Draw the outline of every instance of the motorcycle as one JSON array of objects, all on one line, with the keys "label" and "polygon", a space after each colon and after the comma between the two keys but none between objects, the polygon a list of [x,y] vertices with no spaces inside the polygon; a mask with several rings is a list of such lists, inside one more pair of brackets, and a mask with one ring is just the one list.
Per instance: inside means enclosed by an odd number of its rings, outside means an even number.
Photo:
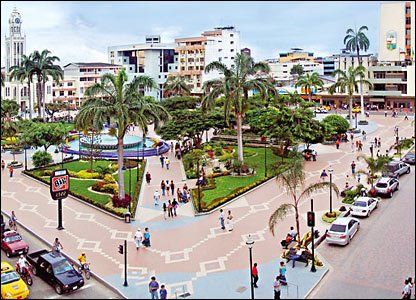
[{"label": "motorcycle", "polygon": [[90,279],[91,273],[90,275],[90,270],[89,263],[85,263],[83,268],[81,264],[78,268],[79,273],[81,273],[82,274],[84,270],[84,273],[85,277],[88,281]]},{"label": "motorcycle", "polygon": [[30,267],[24,267],[21,271],[19,264],[16,264],[16,270],[20,276],[27,284],[27,285],[32,286],[33,282],[33,280],[31,274]]}]

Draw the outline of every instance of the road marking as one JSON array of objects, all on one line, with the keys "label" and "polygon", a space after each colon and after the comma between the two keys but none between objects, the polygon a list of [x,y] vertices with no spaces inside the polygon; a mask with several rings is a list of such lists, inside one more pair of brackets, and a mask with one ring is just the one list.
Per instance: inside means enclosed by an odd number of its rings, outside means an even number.
[{"label": "road marking", "polygon": [[[85,285],[81,288],[78,290],[85,290],[85,289],[96,285],[97,284],[93,282],[91,283],[87,283],[89,284]],[[46,299],[54,299],[62,297],[62,295],[63,295],[65,294],[60,295],[56,294],[56,295],[45,298]]]}]

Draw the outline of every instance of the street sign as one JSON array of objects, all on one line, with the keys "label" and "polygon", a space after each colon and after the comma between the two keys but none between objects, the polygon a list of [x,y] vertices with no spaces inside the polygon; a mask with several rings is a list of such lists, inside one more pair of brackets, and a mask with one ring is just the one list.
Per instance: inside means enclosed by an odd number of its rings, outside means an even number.
[{"label": "street sign", "polygon": [[50,191],[51,195],[54,200],[58,200],[63,199],[67,197],[69,193],[69,174],[67,170],[68,169],[59,169],[61,170],[56,170],[52,172],[50,183]]}]

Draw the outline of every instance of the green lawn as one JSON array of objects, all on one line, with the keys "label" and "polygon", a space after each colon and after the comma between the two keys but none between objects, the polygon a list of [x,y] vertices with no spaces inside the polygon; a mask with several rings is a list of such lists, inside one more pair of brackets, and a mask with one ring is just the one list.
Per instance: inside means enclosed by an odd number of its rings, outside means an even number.
[{"label": "green lawn", "polygon": [[[244,160],[250,167],[254,166],[256,171],[255,175],[251,176],[242,177],[224,176],[216,177],[215,179],[216,189],[207,190],[203,191],[201,201],[208,205],[215,199],[225,197],[238,188],[247,186],[255,182],[265,178],[264,152],[264,148],[258,148],[244,147],[244,149],[255,153],[256,155],[249,157],[245,157]],[[270,176],[272,175],[272,165],[278,161],[281,161],[281,157],[279,157],[273,154],[271,149],[267,147],[266,151],[267,167],[267,175]],[[236,150],[237,148],[236,146],[232,147]],[[283,161],[287,161],[286,157]]]}]

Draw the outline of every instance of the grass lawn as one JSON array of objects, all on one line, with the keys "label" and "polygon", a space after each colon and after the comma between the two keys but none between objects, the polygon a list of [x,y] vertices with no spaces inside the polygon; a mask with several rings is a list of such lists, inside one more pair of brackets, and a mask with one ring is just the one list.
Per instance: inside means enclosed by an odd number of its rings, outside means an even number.
[{"label": "grass lawn", "polygon": [[[264,153],[264,148],[258,148],[244,147],[244,149],[255,153],[255,155],[249,157],[245,157],[244,160],[250,167],[254,166],[256,171],[255,175],[251,176],[241,177],[225,176],[215,177],[216,189],[207,190],[203,191],[201,201],[206,203],[207,205],[217,198],[221,198],[226,196],[233,192],[235,189],[249,185],[255,182],[265,178]],[[267,175],[270,176],[272,175],[272,170],[271,166],[278,161],[281,161],[281,157],[277,156],[273,154],[271,149],[267,147],[266,151],[267,167]],[[284,162],[288,160],[287,158],[284,158]],[[236,146],[232,147],[236,150],[237,148]]]}]

